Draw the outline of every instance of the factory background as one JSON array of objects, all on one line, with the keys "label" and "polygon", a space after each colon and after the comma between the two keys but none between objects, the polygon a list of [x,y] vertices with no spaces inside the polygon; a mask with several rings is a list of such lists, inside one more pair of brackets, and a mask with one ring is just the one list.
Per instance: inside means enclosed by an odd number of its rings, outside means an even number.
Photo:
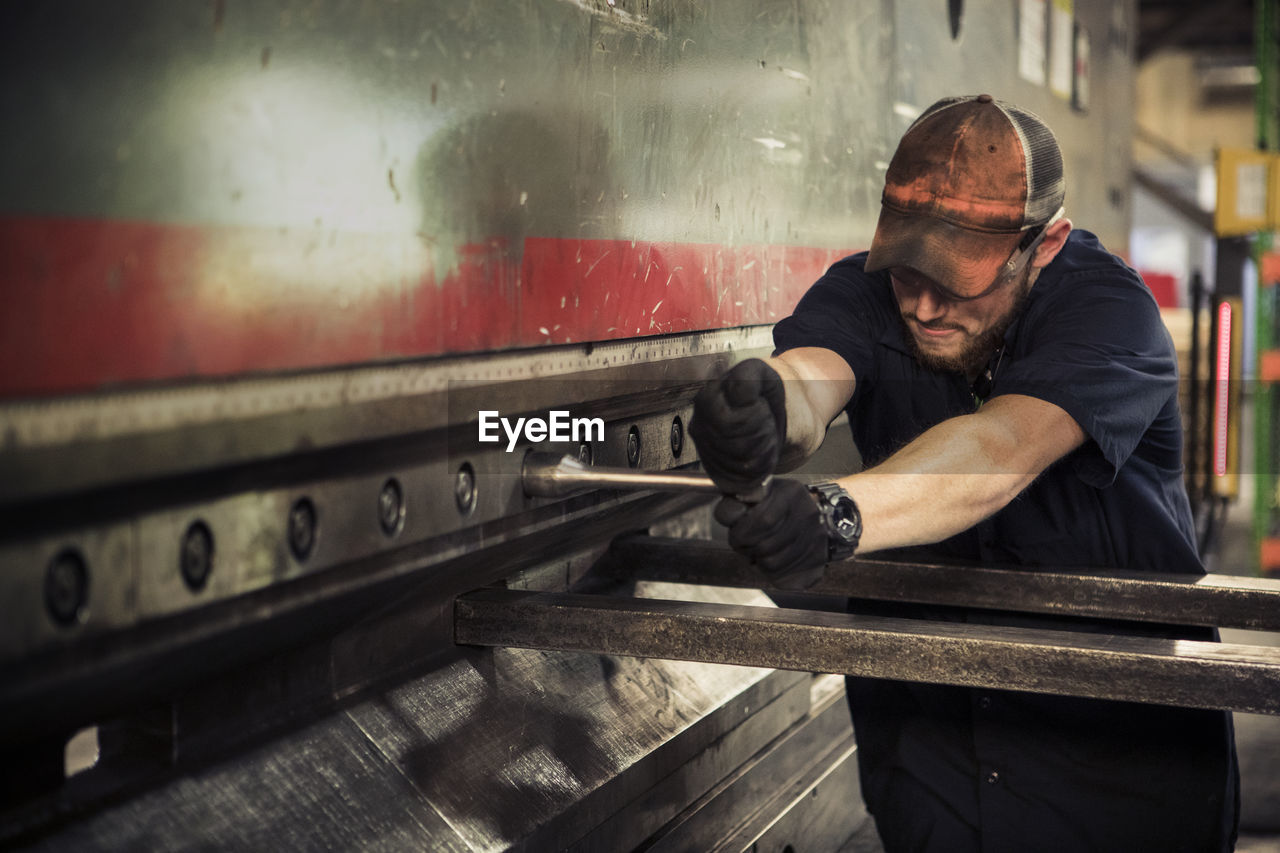
[{"label": "factory background", "polygon": [[[1277,475],[1280,223],[1280,13],[1274,0],[874,0],[740,0],[264,1],[56,0],[2,10],[0,243],[0,846],[37,849],[878,850],[857,794],[856,755],[838,677],[782,658],[796,634],[766,634],[748,615],[777,603],[726,557],[704,495],[601,489],[549,497],[529,493],[524,451],[539,443],[597,469],[698,470],[684,430],[699,383],[739,359],[769,352],[769,331],[831,262],[868,246],[895,141],[927,105],[948,94],[988,92],[1039,114],[1058,134],[1066,163],[1068,216],[1141,272],[1161,306],[1182,358],[1189,487],[1206,562],[1264,613],[1280,599],[1280,479]],[[1280,661],[1272,651],[1259,672],[1225,660],[1220,702],[1237,713],[1243,784],[1242,851],[1280,851]],[[532,418],[561,410],[604,423],[602,436],[478,443],[476,420],[488,410]],[[1226,613],[1224,640],[1273,650],[1280,619]],[[704,625],[739,618],[762,651],[737,658]],[[1172,654],[1131,687],[1152,700],[1184,663]],[[810,467],[815,476],[858,463],[834,441]],[[1083,654],[1078,695],[1111,695]],[[902,674],[887,652],[874,675]]]}]

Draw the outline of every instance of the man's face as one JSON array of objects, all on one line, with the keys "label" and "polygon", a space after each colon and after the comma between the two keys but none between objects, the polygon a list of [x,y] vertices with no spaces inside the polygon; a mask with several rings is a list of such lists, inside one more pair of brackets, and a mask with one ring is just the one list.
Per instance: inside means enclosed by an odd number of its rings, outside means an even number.
[{"label": "man's face", "polygon": [[985,366],[1010,325],[1022,309],[1032,284],[1033,266],[1025,265],[1005,281],[998,281],[982,295],[971,299],[958,298],[916,270],[909,268],[891,268],[890,272],[894,293],[914,356],[925,367],[936,370],[961,372],[973,376]]}]

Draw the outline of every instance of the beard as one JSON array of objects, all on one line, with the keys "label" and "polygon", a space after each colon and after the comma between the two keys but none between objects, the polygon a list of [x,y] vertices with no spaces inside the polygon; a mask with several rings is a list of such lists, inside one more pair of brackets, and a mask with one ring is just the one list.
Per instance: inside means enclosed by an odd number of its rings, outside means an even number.
[{"label": "beard", "polygon": [[914,359],[925,368],[941,372],[955,372],[969,376],[978,374],[988,363],[994,351],[1000,346],[1009,327],[1024,309],[1031,289],[1033,269],[1028,267],[1016,285],[1016,295],[1008,310],[984,331],[966,338],[960,350],[956,353],[941,355],[923,350],[907,321],[915,316],[903,314],[899,315],[906,341]]}]

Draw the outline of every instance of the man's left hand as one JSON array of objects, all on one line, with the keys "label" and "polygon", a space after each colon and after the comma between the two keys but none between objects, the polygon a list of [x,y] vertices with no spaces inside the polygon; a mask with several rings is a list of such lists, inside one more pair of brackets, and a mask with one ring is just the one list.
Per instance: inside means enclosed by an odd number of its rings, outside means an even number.
[{"label": "man's left hand", "polygon": [[781,588],[806,589],[822,577],[829,551],[829,540],[816,502],[805,484],[796,480],[774,479],[764,500],[756,505],[745,504],[733,497],[724,497],[715,509],[715,519],[729,528],[728,541],[733,548],[751,559]]}]

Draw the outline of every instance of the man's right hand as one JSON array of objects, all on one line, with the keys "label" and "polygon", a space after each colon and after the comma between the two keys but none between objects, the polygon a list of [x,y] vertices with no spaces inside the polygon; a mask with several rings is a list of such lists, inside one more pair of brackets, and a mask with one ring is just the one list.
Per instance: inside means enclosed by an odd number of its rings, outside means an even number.
[{"label": "man's right hand", "polygon": [[723,376],[708,383],[696,397],[689,432],[697,446],[704,468],[723,492],[733,495],[750,492],[775,470],[786,434],[785,392],[782,380],[778,373],[762,359],[748,359],[736,365]]}]

